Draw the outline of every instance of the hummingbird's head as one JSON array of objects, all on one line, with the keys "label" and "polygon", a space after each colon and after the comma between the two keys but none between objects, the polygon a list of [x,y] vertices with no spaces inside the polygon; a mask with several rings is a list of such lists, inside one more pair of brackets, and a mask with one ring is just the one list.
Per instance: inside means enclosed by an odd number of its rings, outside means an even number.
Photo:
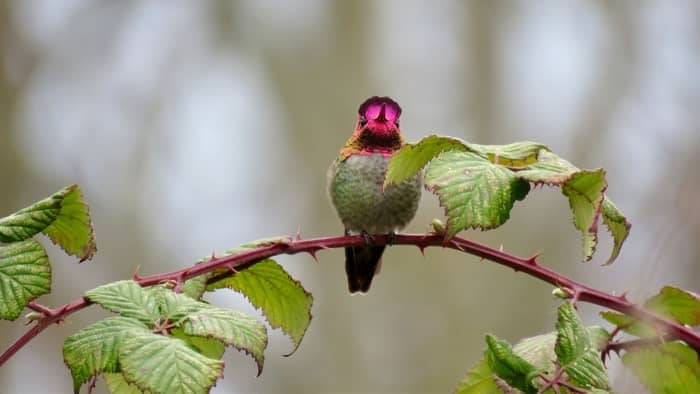
[{"label": "hummingbird's head", "polygon": [[356,133],[358,136],[361,144],[364,148],[372,151],[379,150],[394,150],[399,148],[402,141],[400,136],[399,119],[402,110],[398,103],[388,97],[372,96],[360,105],[358,112],[358,116],[356,126]]},{"label": "hummingbird's head", "polygon": [[399,118],[401,114],[401,108],[398,103],[389,97],[372,96],[360,105],[358,112],[357,129],[363,128],[379,130],[399,129]]}]

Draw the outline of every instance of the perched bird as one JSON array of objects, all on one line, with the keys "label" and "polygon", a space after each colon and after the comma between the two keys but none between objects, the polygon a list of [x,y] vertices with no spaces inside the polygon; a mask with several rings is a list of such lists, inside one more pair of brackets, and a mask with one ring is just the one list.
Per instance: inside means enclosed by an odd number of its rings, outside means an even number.
[{"label": "perched bird", "polygon": [[328,191],[330,199],[345,228],[346,234],[360,233],[366,236],[367,245],[345,248],[348,288],[351,293],[368,292],[374,275],[380,270],[381,256],[386,246],[375,246],[371,244],[371,234],[391,234],[405,227],[413,218],[417,209],[421,194],[421,182],[420,175],[401,183],[384,186],[384,182],[387,165],[392,155],[400,149],[404,143],[399,126],[401,107],[392,98],[373,96],[360,105],[354,132],[342,148],[339,155],[328,170]]}]

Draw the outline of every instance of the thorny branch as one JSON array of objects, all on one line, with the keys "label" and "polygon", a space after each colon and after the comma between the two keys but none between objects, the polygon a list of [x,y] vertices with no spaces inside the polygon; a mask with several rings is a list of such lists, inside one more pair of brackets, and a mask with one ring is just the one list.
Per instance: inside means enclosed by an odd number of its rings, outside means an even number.
[{"label": "thorny branch", "polygon": [[620,341],[613,341],[611,335],[611,340],[606,344],[601,353],[601,357],[604,363],[611,352],[618,354],[620,351],[625,350],[636,349],[646,347],[654,346],[664,342],[672,338],[673,337],[666,336],[642,338]]},{"label": "thorny branch", "polygon": [[[430,233],[426,234],[397,234],[392,237],[385,235],[373,235],[374,245],[414,245],[422,251],[428,247],[440,247],[458,250],[503,265],[561,288],[568,294],[573,302],[586,302],[614,310],[653,323],[666,333],[666,339],[681,339],[696,350],[700,352],[700,335],[693,330],[628,301],[625,295],[616,296],[589,287],[538,264],[536,255],[528,258],[523,258],[459,237],[445,240],[443,234]],[[166,282],[175,283],[175,289],[179,289],[185,280],[223,268],[228,268],[232,275],[255,264],[263,259],[283,254],[307,253],[315,258],[319,250],[363,245],[366,241],[362,235],[349,235],[323,238],[303,239],[297,236],[261,244],[256,247],[237,254],[223,257],[212,256],[211,260],[172,272],[142,277],[135,274],[133,279],[142,286],[151,286]],[[69,315],[89,306],[91,302],[84,298],[79,298],[65,305],[52,309],[37,303],[30,303],[29,308],[41,314],[32,327],[13,343],[0,357],[0,366],[30,341],[50,325],[62,322]],[[615,344],[611,350],[617,350],[623,345]]]}]

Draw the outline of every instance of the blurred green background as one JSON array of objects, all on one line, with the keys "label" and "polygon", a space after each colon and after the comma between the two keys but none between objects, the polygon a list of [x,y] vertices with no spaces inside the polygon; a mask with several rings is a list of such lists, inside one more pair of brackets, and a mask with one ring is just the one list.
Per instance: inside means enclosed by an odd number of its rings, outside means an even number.
[{"label": "blurred green background", "polygon": [[[325,197],[325,171],[351,132],[358,104],[370,95],[392,95],[403,107],[402,127],[409,142],[431,133],[448,134],[486,145],[531,140],[547,143],[553,150],[583,168],[605,167],[610,185],[608,193],[634,225],[617,264],[602,268],[612,243],[605,232],[593,263],[580,264],[581,248],[565,199],[557,189],[539,188],[516,206],[507,225],[490,233],[468,232],[463,235],[523,256],[542,250],[542,263],[607,291],[628,291],[636,300],[669,283],[699,292],[700,175],[700,5],[695,1],[371,1],[192,1],[0,0],[0,214],[6,215],[71,183],[81,184],[94,218],[99,251],[93,261],[80,265],[50,245],[55,290],[39,301],[57,307],[97,285],[131,276],[138,266],[142,275],[178,269],[205,255],[257,238],[295,233],[299,226],[305,237],[341,234],[342,228]],[[321,252],[318,264],[306,256],[283,256],[278,260],[314,294],[313,320],[299,351],[284,359],[292,344],[277,331],[273,332],[263,375],[256,379],[254,362],[234,350],[227,351],[225,375],[213,392],[449,392],[481,354],[484,332],[512,340],[553,330],[557,301],[550,296],[551,287],[507,269],[452,251],[429,249],[424,257],[412,247],[392,247],[385,255],[383,270],[366,297],[347,295],[342,250]],[[0,392],[70,392],[70,376],[62,361],[61,346],[65,337],[107,314],[92,307],[45,331],[0,369]],[[435,198],[425,193],[418,215],[407,231],[423,232],[433,217],[443,217]],[[222,291],[208,297],[214,303],[255,313],[240,296]],[[635,381],[612,362],[613,385],[620,392],[639,392]],[[0,344],[5,349],[25,328],[18,323],[0,322]],[[596,307],[580,306],[586,324],[600,323]]]}]

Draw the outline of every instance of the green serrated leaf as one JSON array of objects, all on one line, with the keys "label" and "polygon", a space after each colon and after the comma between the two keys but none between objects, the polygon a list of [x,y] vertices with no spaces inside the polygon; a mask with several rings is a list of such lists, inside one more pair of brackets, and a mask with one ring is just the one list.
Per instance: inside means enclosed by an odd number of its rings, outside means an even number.
[{"label": "green serrated leaf", "polygon": [[[513,351],[538,369],[549,373],[553,373],[555,369],[551,361],[556,359],[556,355],[554,349],[557,338],[557,332],[551,332],[549,333],[523,339],[513,347]],[[609,333],[600,326],[585,327],[594,347],[599,351],[604,348],[609,337]]]},{"label": "green serrated leaf", "polygon": [[206,283],[209,276],[210,275],[204,274],[192,278],[185,281],[182,287],[182,293],[196,300],[201,300],[203,294],[206,288]]},{"label": "green serrated leaf", "polygon": [[[552,374],[555,370],[555,365],[551,362],[557,358],[554,350],[557,338],[557,332],[553,332],[524,339],[512,348],[512,352],[534,367],[534,371],[538,373]],[[487,359],[488,349],[483,360],[469,371],[456,390],[460,393],[475,393],[488,392],[501,393],[499,386],[493,379],[494,372],[489,366]],[[610,334],[600,326],[592,326],[585,328],[594,347],[599,351],[604,348]],[[534,372],[527,368],[519,375],[534,376]],[[561,392],[567,392],[563,387]],[[590,392],[597,390],[589,388]],[[600,394],[605,390],[599,390]]]},{"label": "green serrated leaf", "polygon": [[72,185],[65,188],[49,197],[0,220],[0,242],[12,242],[25,240],[41,232],[47,235],[55,243],[68,253],[77,257],[82,261],[92,258],[96,250],[92,226],[87,205],[82,200],[81,191],[77,185]]},{"label": "green serrated leaf", "polygon": [[693,326],[700,324],[700,301],[696,296],[681,289],[669,286],[666,286],[655,296],[645,302],[645,307],[661,314],[669,317],[682,324]]},{"label": "green serrated leaf", "polygon": [[210,304],[195,300],[190,297],[183,294],[176,293],[168,287],[164,286],[153,286],[142,290],[146,293],[146,298],[153,301],[159,318],[169,320],[173,322],[178,322],[186,317],[190,314],[205,308],[209,308]]},{"label": "green serrated leaf", "polygon": [[180,327],[175,327],[170,332],[173,337],[184,340],[186,342],[200,353],[212,359],[221,359],[226,349],[224,343],[216,339],[197,336],[187,335]]},{"label": "green serrated leaf", "polygon": [[644,348],[628,349],[622,357],[623,363],[634,372],[643,385],[647,387],[653,394],[700,393],[700,364],[697,353],[685,344],[681,342],[669,342],[657,346]]},{"label": "green serrated leaf", "polygon": [[145,393],[135,385],[128,383],[121,373],[104,373],[103,375],[108,388],[111,394],[140,394]]},{"label": "green serrated leaf", "polygon": [[540,150],[536,162],[528,166],[523,170],[516,173],[518,177],[536,184],[560,185],[568,181],[572,175],[580,170],[569,162],[555,154],[546,150]]},{"label": "green serrated leaf", "polygon": [[570,302],[565,302],[558,308],[557,333],[557,338],[554,350],[557,357],[558,362],[576,385],[587,389],[594,388],[609,390],[609,385],[608,377],[601,359],[599,351],[591,340],[587,330],[582,324],[578,315]]},{"label": "green serrated leaf", "polygon": [[393,183],[397,184],[416,176],[425,165],[442,152],[453,150],[462,151],[467,150],[467,144],[463,141],[456,138],[433,135],[429,135],[417,143],[413,144],[406,144],[397,152],[392,157],[388,165],[385,181],[385,186]]},{"label": "green serrated leaf", "polygon": [[631,228],[631,224],[608,197],[605,195],[602,206],[602,213],[603,221],[613,238],[613,247],[611,255],[605,264],[607,265],[612,264],[619,255],[621,248],[629,233]]},{"label": "green serrated leaf", "polygon": [[469,148],[476,152],[485,155],[493,163],[515,168],[520,168],[528,166],[537,162],[540,152],[548,152],[549,148],[543,144],[528,141],[524,141],[503,145],[489,145],[469,144]]},{"label": "green serrated leaf", "polygon": [[605,179],[605,171],[602,169],[593,171],[583,170],[574,174],[571,179],[562,185],[562,193],[568,197],[570,206],[573,212],[575,227],[582,232],[583,240],[584,260],[589,261],[594,253],[597,243],[598,220],[600,213],[604,194],[603,193],[607,187],[607,183]]},{"label": "green serrated leaf", "polygon": [[161,393],[191,394],[208,392],[223,372],[223,362],[205,356],[190,348],[185,341],[175,338],[167,337],[151,333],[146,333],[139,335],[132,335],[125,339],[119,350],[119,361],[122,372],[127,381],[136,384],[139,388]]},{"label": "green serrated leaf", "polygon": [[518,355],[541,371],[550,373],[554,371],[554,366],[552,362],[556,357],[554,351],[554,347],[556,340],[556,331],[549,333],[522,339],[513,347],[513,351]]},{"label": "green serrated leaf", "polygon": [[602,311],[600,314],[603,319],[619,327],[623,331],[636,336],[643,337],[653,337],[659,335],[652,325],[627,315],[620,313],[608,311]]},{"label": "green serrated leaf", "polygon": [[98,322],[87,327],[68,337],[64,343],[63,350],[64,359],[71,372],[75,392],[77,393],[82,385],[91,377],[103,372],[119,372],[118,351],[125,338],[144,333],[150,334],[149,328],[137,320],[125,317],[111,317]]},{"label": "green serrated leaf", "polygon": [[262,371],[264,360],[264,351],[267,345],[267,331],[265,325],[253,317],[242,312],[214,307],[210,307],[188,315],[182,326],[184,333],[189,335],[214,338],[222,341],[226,344],[234,346],[238,350],[244,351],[253,357],[258,367],[258,376]]},{"label": "green serrated leaf", "polygon": [[609,378],[606,370],[602,362],[600,352],[590,347],[589,350],[583,353],[573,362],[565,367],[565,370],[575,385],[589,389],[594,388],[605,390],[610,390]]},{"label": "green serrated leaf", "polygon": [[497,165],[474,153],[468,152],[449,151],[441,154],[431,162],[426,171],[425,178],[426,188],[437,195],[448,219],[446,237],[450,238],[460,231],[469,228],[490,229],[498,227],[508,219],[515,201],[523,199],[529,191],[529,184],[515,177],[512,171],[503,166]]},{"label": "green serrated leaf", "polygon": [[502,392],[497,386],[493,378],[494,372],[489,367],[487,360],[484,358],[479,363],[469,370],[463,379],[456,388],[456,394],[501,394]]},{"label": "green serrated leaf", "polygon": [[81,191],[77,185],[73,185],[64,189],[65,194],[60,204],[60,210],[55,220],[45,228],[42,232],[69,254],[78,257],[81,262],[87,260],[91,259],[97,250],[88,205],[83,201]]},{"label": "green serrated leaf", "polygon": [[385,183],[396,182],[415,175],[429,162],[425,176],[425,187],[438,196],[448,218],[446,238],[450,238],[460,231],[469,228],[490,229],[498,227],[508,219],[514,202],[523,199],[530,190],[529,183],[561,186],[564,195],[568,197],[573,214],[575,227],[582,233],[584,261],[590,261],[596,247],[599,216],[602,212],[604,224],[609,228],[614,240],[613,250],[606,264],[612,263],[617,257],[630,229],[630,224],[614,205],[603,197],[607,185],[604,170],[581,170],[550,151],[545,145],[533,142],[521,142],[505,145],[486,145],[470,144],[457,139],[432,135],[415,144],[407,144],[392,158]]},{"label": "green serrated leaf", "polygon": [[60,209],[60,205],[66,193],[66,188],[55,194],[28,207],[22,209],[6,217],[0,219],[0,242],[7,243],[26,240],[39,233],[55,220],[58,216]]},{"label": "green serrated leaf", "polygon": [[537,389],[532,380],[538,373],[537,369],[531,364],[521,357],[515,354],[510,344],[506,341],[500,340],[491,335],[486,335],[486,340],[488,347],[485,353],[485,357],[489,367],[495,374],[506,382],[511,386],[527,393],[536,393]]},{"label": "green serrated leaf", "polygon": [[151,325],[161,318],[155,298],[149,295],[148,291],[143,288],[133,280],[123,280],[95,288],[86,292],[85,297],[91,301],[100,305],[106,309],[120,314],[126,317],[132,317],[144,323]]},{"label": "green serrated leaf", "polygon": [[[258,374],[261,373],[264,361],[264,350],[267,344],[267,332],[265,326],[254,318],[241,312],[214,307],[204,302],[195,300],[183,294],[176,293],[171,289],[165,286],[154,286],[142,290],[147,304],[153,304],[153,309],[157,311],[159,321],[167,320],[182,327],[182,339],[208,356],[216,355],[219,350],[219,343],[233,346],[239,350],[244,351],[253,357],[258,367]],[[130,284],[129,294],[139,293]],[[210,338],[217,342],[205,341]]]},{"label": "green serrated leaf", "polygon": [[556,326],[557,330],[557,340],[555,346],[555,352],[559,361],[562,365],[571,363],[581,356],[591,345],[588,335],[571,303],[567,301],[563,303],[558,309],[558,318]]},{"label": "green serrated leaf", "polygon": [[213,276],[207,286],[207,291],[223,288],[229,288],[239,292],[248,298],[251,303],[262,311],[272,328],[281,328],[283,332],[290,336],[295,346],[292,353],[297,349],[312,318],[311,309],[313,297],[277,263],[271,259],[266,259],[254,265],[231,276],[223,276],[218,280]]},{"label": "green serrated leaf", "polygon": [[19,316],[26,305],[36,298],[51,291],[51,267],[45,251],[41,244],[33,240],[29,240],[0,246],[0,318],[14,320]]}]

